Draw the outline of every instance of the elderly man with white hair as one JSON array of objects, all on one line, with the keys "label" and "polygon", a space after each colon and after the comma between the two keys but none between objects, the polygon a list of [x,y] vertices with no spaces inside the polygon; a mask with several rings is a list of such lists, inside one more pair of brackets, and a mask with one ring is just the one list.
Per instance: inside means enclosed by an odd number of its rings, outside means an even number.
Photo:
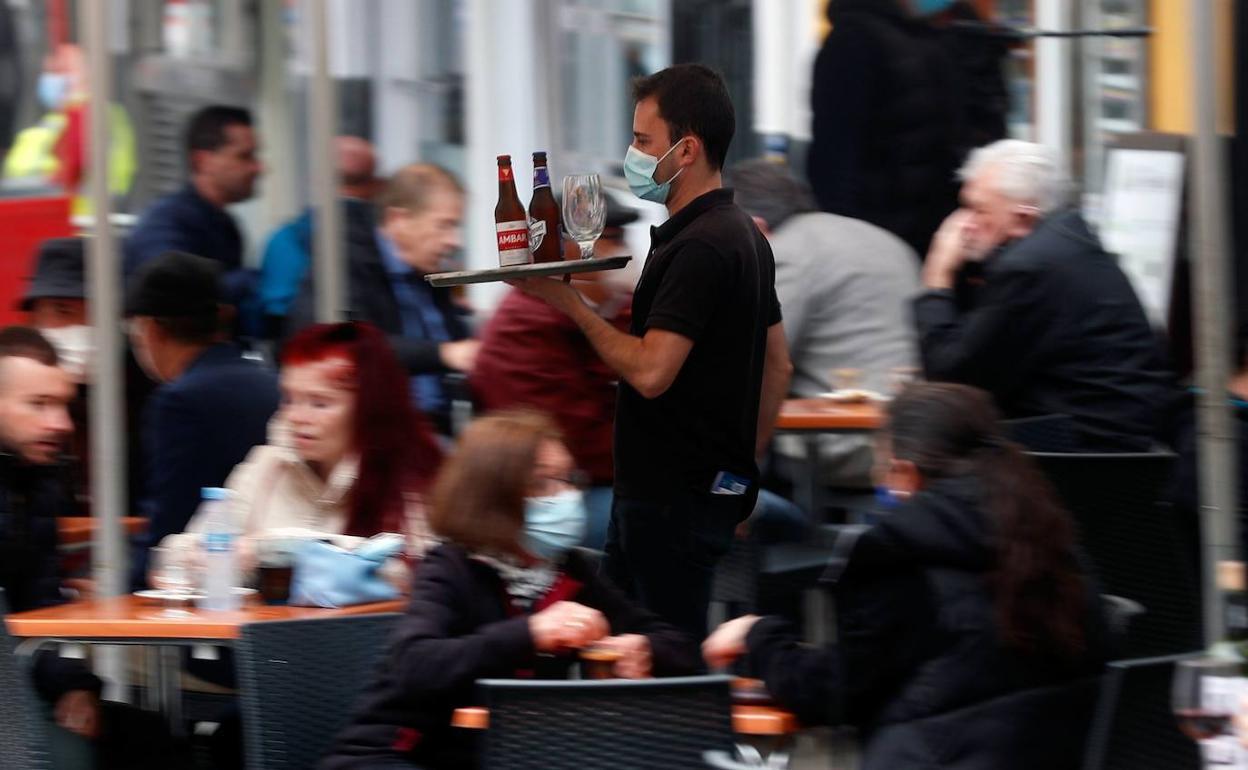
[{"label": "elderly man with white hair", "polygon": [[1159,343],[1127,278],[1076,209],[1065,207],[1068,186],[1054,152],[1040,145],[1005,139],[974,151],[961,171],[963,205],[945,221],[933,241],[923,272],[924,293],[914,303],[922,357],[927,378],[975,385],[992,392],[1006,418],[1064,414],[1074,419],[1081,449],[1092,451],[1136,451],[1149,449],[1157,438],[1162,413],[1176,392]]}]

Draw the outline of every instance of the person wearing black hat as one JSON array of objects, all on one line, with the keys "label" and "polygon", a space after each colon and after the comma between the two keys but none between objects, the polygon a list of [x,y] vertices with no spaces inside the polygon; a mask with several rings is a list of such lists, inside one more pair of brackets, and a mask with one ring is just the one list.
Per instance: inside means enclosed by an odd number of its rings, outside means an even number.
[{"label": "person wearing black hat", "polygon": [[[161,384],[145,407],[141,437],[145,458],[146,489],[141,508],[149,518],[146,540],[148,548],[170,534],[182,532],[199,504],[202,487],[222,487],[226,478],[253,446],[265,443],[267,422],[279,404],[276,374],[256,362],[243,357],[241,349],[223,339],[224,318],[218,267],[213,261],[180,252],[167,252],[141,267],[128,287],[126,306],[130,339],[141,367]],[[134,583],[145,583],[148,549],[143,548],[134,563]]]},{"label": "person wearing black hat", "polygon": [[[579,468],[588,475],[587,505],[589,518],[584,545],[601,551],[606,539],[612,498],[611,487],[614,478],[612,432],[615,410],[617,374],[608,368],[573,321],[566,315],[542,301],[513,288],[503,299],[481,334],[481,347],[469,380],[475,402],[484,412],[524,406],[539,409],[555,419]],[[590,280],[577,280],[574,284],[602,317],[612,321],[622,330],[626,328],[632,284],[619,281],[625,271],[589,274]],[[640,217],[636,210],[619,204],[607,194],[606,224],[593,252],[600,258],[627,253],[624,227]],[[580,253],[573,241],[568,241],[566,258],[577,259]]]},{"label": "person wearing black hat", "polygon": [[19,303],[19,309],[27,312],[30,325],[39,330],[56,348],[62,365],[78,383],[83,383],[89,379],[93,349],[91,329],[88,324],[83,275],[84,253],[84,239],[79,237],[49,239],[40,244],[36,260],[35,272],[27,289]]}]

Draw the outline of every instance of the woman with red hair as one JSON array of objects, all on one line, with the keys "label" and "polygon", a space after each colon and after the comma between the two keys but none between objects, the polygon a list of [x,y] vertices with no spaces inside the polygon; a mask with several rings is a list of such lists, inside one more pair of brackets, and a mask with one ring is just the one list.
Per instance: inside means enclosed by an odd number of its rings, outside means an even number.
[{"label": "woman with red hair", "polygon": [[[383,334],[373,326],[364,323],[314,324],[290,340],[281,354],[281,406],[270,426],[270,443],[254,448],[225,482],[233,493],[231,507],[241,536],[239,549],[245,567],[253,561],[257,539],[268,535],[329,537],[342,545],[383,532],[401,532],[408,538],[407,556],[420,557],[432,542],[424,515],[424,494],[440,463],[441,453],[425,420],[411,405],[408,380]],[[165,546],[190,545],[174,539],[198,538],[202,522],[192,519],[185,534],[166,537]]]}]

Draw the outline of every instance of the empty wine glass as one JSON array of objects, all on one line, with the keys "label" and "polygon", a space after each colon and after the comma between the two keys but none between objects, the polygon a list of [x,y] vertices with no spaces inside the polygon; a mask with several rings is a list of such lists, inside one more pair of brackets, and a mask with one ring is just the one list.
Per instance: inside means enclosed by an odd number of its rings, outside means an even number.
[{"label": "empty wine glass", "polygon": [[1207,759],[1211,751],[1215,749],[1214,739],[1229,733],[1240,687],[1238,666],[1235,662],[1216,658],[1199,658],[1179,661],[1175,666],[1172,685],[1172,708],[1182,732],[1200,743]]},{"label": "empty wine glass", "polygon": [[563,226],[568,235],[580,245],[581,259],[592,259],[594,242],[599,238],[605,226],[606,212],[606,200],[598,174],[567,175],[563,181]]},{"label": "empty wine glass", "polygon": [[178,619],[192,617],[192,613],[183,607],[192,597],[195,586],[195,574],[188,549],[163,546],[151,548],[152,568],[151,575],[152,585],[163,593],[167,607],[160,613],[161,617]]}]

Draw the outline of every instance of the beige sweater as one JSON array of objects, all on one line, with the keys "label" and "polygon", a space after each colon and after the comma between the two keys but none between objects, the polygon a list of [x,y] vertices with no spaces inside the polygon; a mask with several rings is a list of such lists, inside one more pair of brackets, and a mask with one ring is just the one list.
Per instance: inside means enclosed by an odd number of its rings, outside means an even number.
[{"label": "beige sweater", "polygon": [[[346,458],[323,480],[289,447],[273,443],[253,448],[243,463],[238,464],[227,480],[226,487],[233,493],[230,507],[236,531],[241,535],[237,546],[245,567],[249,572],[257,540],[267,535],[300,536],[328,539],[341,547],[351,549],[363,539],[344,535],[351,489],[356,479],[358,462],[354,457]],[[422,499],[417,494],[406,495],[406,519],[407,555],[420,558],[436,541],[427,526]],[[185,532],[165,537],[163,546],[195,548],[206,524],[198,513],[189,523]]]}]

